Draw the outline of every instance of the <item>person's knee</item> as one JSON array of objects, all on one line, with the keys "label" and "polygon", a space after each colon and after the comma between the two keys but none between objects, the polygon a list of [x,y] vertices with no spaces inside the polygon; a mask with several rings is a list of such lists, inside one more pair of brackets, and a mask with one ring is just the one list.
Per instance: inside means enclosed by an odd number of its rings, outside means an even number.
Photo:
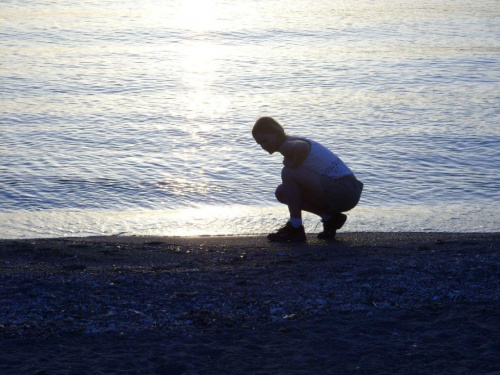
[{"label": "person's knee", "polygon": [[276,190],[275,193],[276,198],[279,202],[287,204],[286,203],[285,194],[285,190],[283,185],[279,185]]},{"label": "person's knee", "polygon": [[281,173],[281,177],[283,182],[289,181],[292,179],[294,171],[292,168],[285,166],[284,168],[283,166]]}]

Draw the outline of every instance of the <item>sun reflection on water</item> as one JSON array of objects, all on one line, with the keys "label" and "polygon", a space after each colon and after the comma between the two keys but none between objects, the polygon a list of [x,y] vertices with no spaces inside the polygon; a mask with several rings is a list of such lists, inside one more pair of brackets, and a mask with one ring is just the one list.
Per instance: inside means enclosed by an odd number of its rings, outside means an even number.
[{"label": "sun reflection on water", "polygon": [[[231,102],[224,92],[217,89],[215,84],[223,67],[223,60],[226,55],[226,51],[223,47],[215,45],[209,41],[201,40],[196,40],[186,46],[181,50],[183,62],[182,61],[183,71],[182,78],[186,91],[184,99],[184,116],[189,119],[195,119],[200,117],[206,119],[212,119],[221,116],[228,111]],[[207,127],[204,131],[211,130]]]}]

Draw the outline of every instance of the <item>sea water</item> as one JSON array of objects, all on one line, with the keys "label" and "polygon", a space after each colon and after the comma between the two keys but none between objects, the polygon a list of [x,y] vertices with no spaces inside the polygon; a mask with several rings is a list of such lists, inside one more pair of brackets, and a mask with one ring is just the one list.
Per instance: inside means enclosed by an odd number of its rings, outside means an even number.
[{"label": "sea water", "polygon": [[[344,231],[498,231],[500,227],[500,3],[496,0],[349,1],[345,0],[85,0],[4,0],[0,5],[0,238],[20,238],[98,235],[238,235],[266,233],[286,223],[288,209],[274,200],[274,190],[280,182],[282,159],[278,154],[268,155],[252,140],[251,129],[257,117],[274,116],[289,133],[318,140],[340,156],[365,185],[360,205],[350,212]],[[321,231],[318,217],[305,214],[306,231]]]}]

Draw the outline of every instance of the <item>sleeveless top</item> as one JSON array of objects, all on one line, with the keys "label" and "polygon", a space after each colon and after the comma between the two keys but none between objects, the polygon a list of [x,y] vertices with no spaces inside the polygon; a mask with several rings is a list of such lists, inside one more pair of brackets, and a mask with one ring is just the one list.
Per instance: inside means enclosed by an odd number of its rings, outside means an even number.
[{"label": "sleeveless top", "polygon": [[337,179],[348,175],[352,175],[353,173],[339,157],[319,143],[305,138],[298,138],[305,141],[310,144],[310,152],[301,165],[302,166],[322,176]]}]

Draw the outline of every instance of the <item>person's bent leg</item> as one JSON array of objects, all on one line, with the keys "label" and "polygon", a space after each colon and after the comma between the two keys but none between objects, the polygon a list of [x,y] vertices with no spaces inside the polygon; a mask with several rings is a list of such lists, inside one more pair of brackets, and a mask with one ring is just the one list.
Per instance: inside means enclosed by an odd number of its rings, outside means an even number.
[{"label": "person's bent leg", "polygon": [[305,231],[302,222],[302,210],[310,210],[317,211],[315,207],[311,207],[308,201],[308,191],[307,186],[309,182],[303,183],[307,180],[306,176],[302,176],[298,170],[287,167],[282,169],[282,184],[277,187],[275,194],[278,201],[287,205],[290,213],[290,218],[284,227],[280,228],[277,232],[268,235],[268,239],[272,241],[287,242],[301,242],[306,241]]},{"label": "person's bent leg", "polygon": [[320,216],[325,212],[324,204],[326,200],[321,184],[320,176],[313,172],[301,167],[297,168],[284,167],[282,171],[282,183],[276,190],[276,197],[280,202],[288,205],[291,217],[301,217],[301,211],[304,210]]},{"label": "person's bent leg", "polygon": [[356,179],[354,175],[349,175],[338,179],[333,179],[323,178],[322,184],[330,198],[328,203],[329,207],[329,214],[322,219],[323,223],[324,231],[318,234],[318,238],[323,239],[335,239],[336,231],[342,227],[346,221],[347,216],[342,213],[348,211],[356,206],[359,201],[363,187],[363,184]]},{"label": "person's bent leg", "polygon": [[291,218],[301,218],[302,204],[302,194],[300,186],[295,179],[291,178],[291,173],[288,171],[292,168],[285,167],[282,171],[281,200],[287,204]]},{"label": "person's bent leg", "polygon": [[[270,233],[267,237],[270,241],[277,242],[302,242],[306,241],[306,237],[303,225],[300,217],[297,221],[297,219],[290,216],[290,220],[286,223],[287,224],[273,233]],[[288,186],[282,184],[277,187],[275,194],[278,201],[284,204],[288,204],[288,200],[291,194],[289,194]]]}]

